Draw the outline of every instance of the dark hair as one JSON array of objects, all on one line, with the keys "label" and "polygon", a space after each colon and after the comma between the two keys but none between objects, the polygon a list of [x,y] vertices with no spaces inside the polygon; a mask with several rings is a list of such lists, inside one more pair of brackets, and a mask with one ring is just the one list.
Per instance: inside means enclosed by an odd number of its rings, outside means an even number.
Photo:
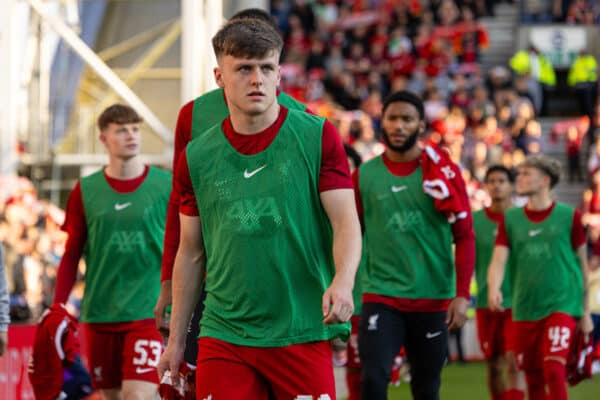
[{"label": "dark hair", "polygon": [[275,30],[277,27],[274,20],[270,14],[266,11],[262,9],[258,8],[249,8],[236,12],[230,19],[230,21],[236,20],[249,19],[256,19],[270,24]]},{"label": "dark hair", "polygon": [[412,92],[404,90],[390,94],[386,97],[383,103],[382,114],[383,115],[388,106],[392,103],[399,102],[403,102],[412,104],[418,110],[420,119],[422,120],[425,118],[424,107],[422,100],[418,96]]},{"label": "dark hair", "polygon": [[230,21],[222,27],[212,39],[212,43],[216,58],[227,55],[242,58],[265,58],[272,50],[279,54],[283,47],[283,40],[279,34],[272,25],[261,20],[252,18],[245,18]]},{"label": "dark hair", "polygon": [[502,165],[495,164],[495,165],[490,166],[485,173],[484,182],[487,182],[491,174],[498,172],[503,173],[507,176],[509,182],[514,183],[515,179],[515,175],[513,171],[510,169]]},{"label": "dark hair", "polygon": [[99,130],[102,131],[106,129],[111,123],[120,124],[140,123],[143,122],[143,118],[131,107],[127,105],[117,103],[110,106],[103,111],[98,118],[97,123]]}]

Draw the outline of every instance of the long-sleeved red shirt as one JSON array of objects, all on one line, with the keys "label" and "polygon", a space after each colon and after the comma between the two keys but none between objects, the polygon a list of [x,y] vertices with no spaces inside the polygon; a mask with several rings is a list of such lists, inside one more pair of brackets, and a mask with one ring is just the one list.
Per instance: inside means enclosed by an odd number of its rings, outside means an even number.
[{"label": "long-sleeved red shirt", "polygon": [[[175,177],[168,207],[165,231],[164,249],[162,261],[162,281],[171,279],[174,262],[179,242],[179,212],[189,215],[197,215],[194,196],[183,200],[179,199],[181,190],[177,185],[180,177],[188,177],[187,160],[179,167],[181,155],[185,159],[185,149],[191,138],[192,120],[194,101],[185,104],[180,111],[175,132],[175,141],[173,163],[173,169]],[[319,189],[321,191],[343,188],[352,188],[352,183],[349,175],[346,157],[341,140],[334,126],[326,121],[323,127],[322,146],[323,151]],[[252,135],[241,135],[234,131],[229,118],[224,121],[222,127],[227,138],[233,147],[238,151],[246,155],[255,154],[265,149],[275,137],[287,113],[287,109],[281,106],[281,111],[276,123],[262,132]]]},{"label": "long-sleeved red shirt", "polygon": [[[456,293],[458,297],[470,298],[470,281],[474,270],[475,254],[475,238],[472,223],[472,218],[458,219],[452,226],[452,232],[455,249]],[[447,309],[451,300],[429,299],[411,299],[397,298],[369,293],[364,293],[362,302],[370,302],[383,303],[402,311],[428,312],[443,311]],[[407,176],[411,174],[418,168],[420,158],[406,162],[393,162],[384,155],[382,155],[386,167],[394,176]],[[360,170],[356,170],[352,176],[355,189],[355,196],[357,208],[361,222],[364,227],[363,216],[363,206],[358,183]],[[462,190],[466,191],[463,181]]]},{"label": "long-sleeved red shirt", "polygon": [[[54,300],[55,304],[66,303],[76,280],[79,261],[82,255],[87,238],[87,226],[81,191],[80,183],[78,182],[70,194],[67,203],[64,223],[61,228],[69,234],[65,246],[65,251],[58,268]],[[147,176],[150,168],[146,166],[143,174],[138,177],[128,180],[123,180],[112,178],[104,174],[110,186],[118,193],[127,193],[135,191],[143,182]]]}]

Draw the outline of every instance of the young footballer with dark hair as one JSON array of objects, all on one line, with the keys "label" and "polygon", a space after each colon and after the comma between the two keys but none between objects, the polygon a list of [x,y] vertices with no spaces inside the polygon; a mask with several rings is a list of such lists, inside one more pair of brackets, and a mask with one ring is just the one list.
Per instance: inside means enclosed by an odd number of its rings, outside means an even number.
[{"label": "young footballer with dark hair", "polygon": [[475,234],[476,253],[475,272],[477,287],[477,293],[475,301],[477,328],[481,349],[486,360],[488,373],[488,386],[490,394],[492,400],[524,400],[524,379],[518,370],[512,346],[512,332],[511,291],[510,278],[507,273],[502,283],[503,303],[504,311],[500,312],[491,311],[488,306],[487,274],[499,223],[505,211],[512,206],[514,175],[512,171],[502,165],[491,165],[486,172],[484,182],[486,190],[491,198],[491,206],[473,213],[473,222]]},{"label": "young footballer with dark hair", "polygon": [[69,196],[63,228],[69,235],[58,272],[54,304],[66,304],[77,275],[79,260],[82,256],[86,261],[85,284],[80,317],[87,340],[87,352],[93,387],[102,391],[104,399],[146,399],[156,396],[158,380],[157,367],[162,348],[162,340],[153,320],[153,308],[159,293],[160,260],[171,173],[145,165],[140,158],[141,145],[140,116],[129,106],[116,104],[107,108],[98,118],[101,141],[107,149],[110,161],[105,168],[80,180]]},{"label": "young footballer with dark hair", "polygon": [[176,173],[176,188],[180,196],[181,235],[173,272],[173,309],[168,346],[159,365],[159,372],[176,371],[182,359],[187,326],[205,277],[206,302],[201,321],[196,378],[197,398],[252,399],[313,397],[323,399],[336,398],[329,339],[349,334],[349,320],[353,312],[352,289],[360,255],[360,229],[353,200],[352,184],[342,143],[333,126],[324,119],[278,105],[276,98],[280,78],[279,55],[284,42],[271,25],[253,18],[229,22],[212,39],[218,64],[214,75],[226,98],[229,115],[224,121],[198,136],[180,156]]},{"label": "young footballer with dark hair", "polygon": [[[465,187],[460,171],[444,150],[419,144],[418,137],[425,129],[424,107],[420,98],[408,91],[401,91],[392,94],[384,101],[381,126],[386,149],[383,155],[362,164],[354,176],[357,206],[363,222],[367,259],[363,282],[363,303],[359,332],[359,351],[362,364],[361,398],[372,400],[387,399],[387,388],[394,358],[404,345],[411,370],[411,390],[414,399],[438,399],[441,380],[441,371],[447,357],[447,330],[464,326],[469,299],[469,287],[474,261],[474,240],[471,215]],[[452,248],[453,241],[456,246],[455,257]]]}]

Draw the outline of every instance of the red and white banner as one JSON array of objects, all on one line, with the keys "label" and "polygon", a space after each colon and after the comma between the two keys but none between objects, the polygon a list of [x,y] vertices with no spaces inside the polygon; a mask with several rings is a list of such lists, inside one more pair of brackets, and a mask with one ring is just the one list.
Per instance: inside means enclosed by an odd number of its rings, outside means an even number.
[{"label": "red and white banner", "polygon": [[35,332],[35,325],[14,325],[9,326],[8,337],[8,348],[4,355],[0,357],[0,399],[5,400],[34,400],[33,390],[29,381],[27,373],[28,364],[31,356]]}]

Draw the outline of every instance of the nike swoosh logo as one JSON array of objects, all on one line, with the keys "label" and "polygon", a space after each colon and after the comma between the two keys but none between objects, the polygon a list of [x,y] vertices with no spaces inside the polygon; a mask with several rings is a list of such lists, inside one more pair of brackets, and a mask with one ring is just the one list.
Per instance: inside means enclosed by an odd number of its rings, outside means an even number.
[{"label": "nike swoosh logo", "polygon": [[433,333],[427,332],[426,335],[426,339],[431,339],[436,337],[440,335],[441,335],[442,331],[438,331]]},{"label": "nike swoosh logo", "polygon": [[267,165],[266,164],[262,166],[250,172],[248,172],[247,168],[244,172],[244,178],[248,179],[250,178],[265,168],[266,168]]},{"label": "nike swoosh logo", "polygon": [[392,186],[391,188],[392,192],[396,193],[399,192],[403,191],[403,190],[407,189],[407,186],[405,185],[401,186]]},{"label": "nike swoosh logo", "polygon": [[136,369],[136,373],[139,374],[143,374],[154,371],[157,369],[155,368],[147,368],[137,367]]},{"label": "nike swoosh logo", "polygon": [[128,207],[132,204],[131,202],[127,202],[122,204],[116,203],[114,207],[116,209],[114,210],[120,211]]},{"label": "nike swoosh logo", "polygon": [[536,230],[530,230],[529,232],[529,236],[532,237],[533,237],[541,233],[542,231],[542,229],[538,229]]}]

